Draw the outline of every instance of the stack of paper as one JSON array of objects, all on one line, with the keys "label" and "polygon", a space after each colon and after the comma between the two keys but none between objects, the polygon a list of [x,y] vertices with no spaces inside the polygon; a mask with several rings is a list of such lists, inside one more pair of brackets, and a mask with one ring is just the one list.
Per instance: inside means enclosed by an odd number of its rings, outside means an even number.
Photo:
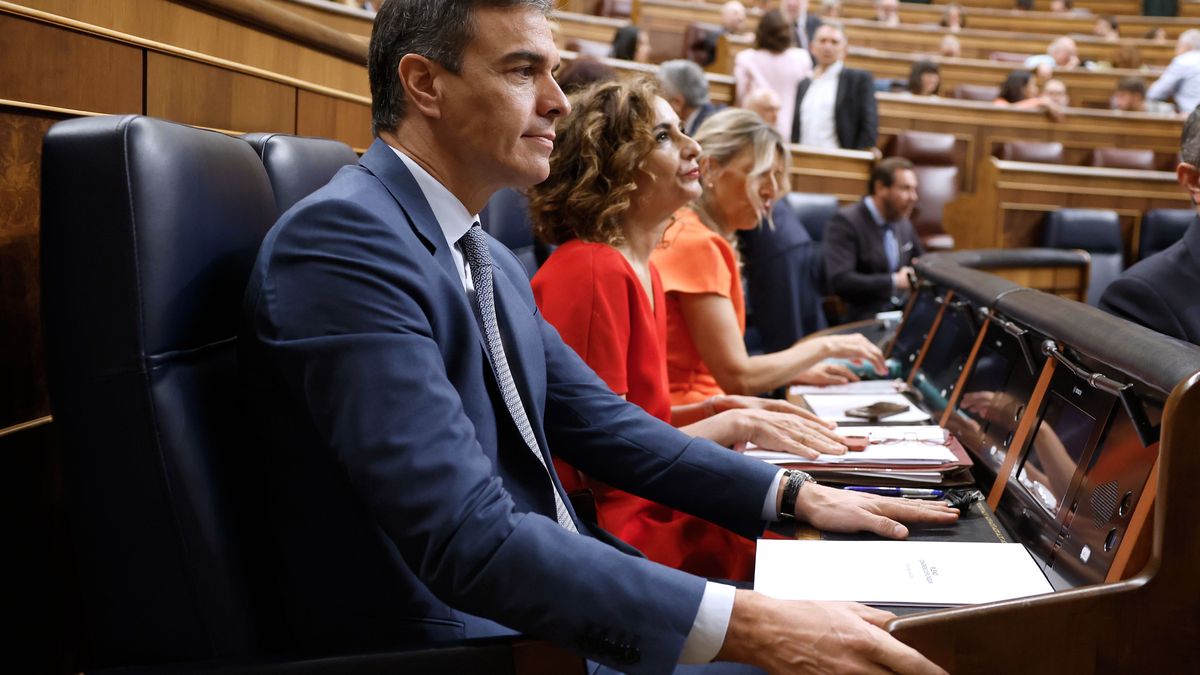
[{"label": "stack of paper", "polygon": [[793,396],[813,394],[893,394],[901,392],[908,388],[903,380],[863,380],[844,384],[816,386],[812,385],[794,385],[789,388],[788,393],[789,397]]},{"label": "stack of paper", "polygon": [[756,559],[755,590],[777,598],[798,600],[849,601],[889,605],[948,606],[991,602],[1050,593],[1053,589],[1036,562],[1022,544],[948,542],[881,541],[759,540]]},{"label": "stack of paper", "polygon": [[941,427],[925,425],[920,426],[870,427],[845,427],[838,430],[842,435],[868,438],[868,444],[865,450],[836,455],[821,455],[814,459],[799,458],[789,453],[766,450],[755,447],[748,448],[744,454],[772,463],[785,464],[800,461],[822,464],[882,464],[892,466],[940,465],[956,462],[958,458],[945,443],[945,432]]}]

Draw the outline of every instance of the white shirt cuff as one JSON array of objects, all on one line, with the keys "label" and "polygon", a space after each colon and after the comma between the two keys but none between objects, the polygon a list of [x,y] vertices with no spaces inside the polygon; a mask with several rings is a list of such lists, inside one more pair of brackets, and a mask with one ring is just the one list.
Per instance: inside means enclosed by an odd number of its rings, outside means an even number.
[{"label": "white shirt cuff", "polygon": [[708,663],[715,659],[723,644],[731,616],[736,592],[736,587],[709,581],[706,585],[693,626],[685,641],[679,662],[683,664],[699,664]]},{"label": "white shirt cuff", "polygon": [[777,499],[780,484],[785,472],[783,469],[780,469],[775,476],[765,497],[762,509],[762,520],[769,522],[776,522],[779,520],[777,506]]}]

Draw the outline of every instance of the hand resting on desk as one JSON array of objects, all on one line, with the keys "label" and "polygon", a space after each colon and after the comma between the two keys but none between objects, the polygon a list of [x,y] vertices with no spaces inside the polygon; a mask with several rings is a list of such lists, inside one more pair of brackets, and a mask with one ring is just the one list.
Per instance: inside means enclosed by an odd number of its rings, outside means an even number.
[{"label": "hand resting on desk", "polygon": [[[792,601],[774,599],[749,590],[737,590],[725,640],[717,659],[749,663],[772,673],[896,673],[920,675],[945,673],[942,669],[882,629],[894,615],[856,603]],[[916,523],[951,523],[959,514],[944,503],[883,497],[829,488],[806,482],[797,497],[796,517],[820,529],[845,532],[865,530],[896,539],[907,537],[908,531],[898,520]],[[822,570],[796,570],[800,574],[816,574]]]}]

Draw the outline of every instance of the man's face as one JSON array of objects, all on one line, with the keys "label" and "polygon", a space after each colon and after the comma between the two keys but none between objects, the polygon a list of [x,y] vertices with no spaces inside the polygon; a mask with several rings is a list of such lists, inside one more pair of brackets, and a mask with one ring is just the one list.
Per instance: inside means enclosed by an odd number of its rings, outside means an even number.
[{"label": "man's face", "polygon": [[785,17],[791,21],[795,22],[807,8],[808,4],[808,0],[784,0],[782,7],[782,11]]},{"label": "man's face", "polygon": [[844,35],[838,29],[824,24],[815,32],[810,47],[819,65],[825,67],[829,66],[844,58],[846,43]]},{"label": "man's face", "polygon": [[1051,80],[1045,84],[1042,94],[1047,98],[1060,106],[1065,107],[1069,105],[1069,99],[1065,84],[1059,80]]},{"label": "man's face", "polygon": [[742,31],[746,18],[745,7],[739,2],[731,2],[726,4],[722,7],[721,16],[722,24],[726,31],[732,33],[738,33]]},{"label": "man's face", "polygon": [[529,8],[478,8],[474,13],[473,38],[464,50],[460,74],[441,71],[437,82],[444,99],[434,130],[446,138],[446,145],[454,155],[454,169],[465,174],[456,177],[473,190],[490,191],[504,187],[528,187],[545,179],[549,172],[549,156],[553,148],[555,120],[570,111],[569,103],[552,76],[559,59],[548,21],[541,13]]},{"label": "man's face", "polygon": [[892,186],[884,186],[882,182],[875,182],[875,196],[885,221],[890,222],[910,217],[918,198],[916,173],[909,169],[896,169]]}]

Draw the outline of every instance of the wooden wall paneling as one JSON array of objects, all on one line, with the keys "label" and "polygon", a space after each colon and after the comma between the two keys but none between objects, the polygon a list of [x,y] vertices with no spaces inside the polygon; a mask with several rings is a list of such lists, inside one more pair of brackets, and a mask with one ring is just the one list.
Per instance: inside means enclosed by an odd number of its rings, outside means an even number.
[{"label": "wooden wall paneling", "polygon": [[187,124],[240,132],[296,132],[296,88],[206,64],[158,53],[149,53],[147,59],[146,98],[146,114]]},{"label": "wooden wall paneling", "polygon": [[39,241],[41,148],[43,135],[60,116],[31,113],[0,105],[0,324],[3,328],[0,332],[0,429],[44,416],[50,413],[45,382],[40,297]]},{"label": "wooden wall paneling", "polygon": [[[340,58],[283,36],[206,11],[183,0],[106,0],[102,3],[91,0],[22,0],[21,4],[33,9],[137,37],[341,91],[369,97],[369,88],[365,68],[361,62]],[[0,0],[0,9],[12,4]]]},{"label": "wooden wall paneling", "polygon": [[0,13],[0,83],[0,98],[57,107],[108,113],[140,113],[142,109],[143,52],[138,48],[49,25],[23,17]]},{"label": "wooden wall paneling", "polygon": [[792,191],[832,194],[843,204],[859,201],[866,192],[867,181],[877,156],[875,151],[841,150],[829,150],[789,144],[791,187]]},{"label": "wooden wall paneling", "polygon": [[296,133],[305,136],[316,136],[334,139],[346,143],[360,152],[369,147],[373,141],[371,133],[371,113],[369,103],[356,102],[337,98],[303,90],[298,90],[297,98]]}]

